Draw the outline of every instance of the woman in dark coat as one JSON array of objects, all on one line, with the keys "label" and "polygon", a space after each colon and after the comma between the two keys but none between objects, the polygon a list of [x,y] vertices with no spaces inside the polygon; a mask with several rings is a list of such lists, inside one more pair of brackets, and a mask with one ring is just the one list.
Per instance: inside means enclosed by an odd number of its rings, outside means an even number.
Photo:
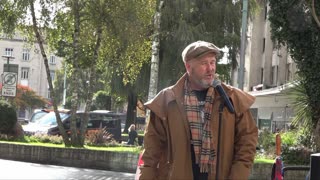
[{"label": "woman in dark coat", "polygon": [[127,145],[134,145],[135,141],[135,139],[136,139],[138,135],[135,129],[135,125],[133,124],[132,123],[128,130],[129,133],[127,134],[129,135]]}]

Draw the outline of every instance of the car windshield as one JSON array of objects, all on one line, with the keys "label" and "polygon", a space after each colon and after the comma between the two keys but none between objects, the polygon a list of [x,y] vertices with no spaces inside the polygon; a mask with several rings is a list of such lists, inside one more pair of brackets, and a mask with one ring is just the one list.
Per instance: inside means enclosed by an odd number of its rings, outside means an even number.
[{"label": "car windshield", "polygon": [[[57,125],[55,113],[53,112],[51,112],[45,115],[40,119],[39,120],[37,123],[41,125]],[[64,113],[60,113],[60,116],[62,121],[66,119],[69,115],[69,114]]]},{"label": "car windshield", "polygon": [[34,113],[30,120],[30,122],[35,122],[45,115],[49,113],[47,112],[42,111]]}]

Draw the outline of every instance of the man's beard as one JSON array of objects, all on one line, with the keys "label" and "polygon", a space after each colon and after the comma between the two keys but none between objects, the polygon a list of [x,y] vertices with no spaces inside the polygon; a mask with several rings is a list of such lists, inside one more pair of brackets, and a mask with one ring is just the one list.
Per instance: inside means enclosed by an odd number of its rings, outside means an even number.
[{"label": "man's beard", "polygon": [[198,76],[195,76],[194,71],[191,71],[191,76],[194,82],[195,83],[199,86],[205,89],[209,88],[210,87],[212,82],[209,82],[200,78],[195,78]]}]

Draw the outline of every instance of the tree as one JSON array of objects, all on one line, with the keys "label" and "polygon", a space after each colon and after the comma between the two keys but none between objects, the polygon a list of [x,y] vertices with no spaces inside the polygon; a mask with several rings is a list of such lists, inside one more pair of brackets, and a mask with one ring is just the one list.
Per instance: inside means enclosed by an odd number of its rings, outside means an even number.
[{"label": "tree", "polygon": [[111,96],[105,91],[98,91],[98,92],[94,94],[94,98],[93,103],[96,109],[112,110],[111,109]]},{"label": "tree", "polygon": [[[241,18],[242,11],[241,6],[242,5],[241,1],[209,0],[194,1],[174,0],[165,0],[165,5],[162,12],[161,27],[160,52],[159,85],[159,90],[175,83],[180,76],[185,72],[181,57],[181,52],[186,45],[194,41],[201,40],[212,42],[219,47],[228,47],[231,61],[229,65],[233,69],[237,67],[237,61],[236,56],[239,52],[240,42]],[[224,70],[229,68],[219,64],[217,66],[217,73],[221,74],[226,80],[230,79],[230,72]],[[255,0],[249,0],[249,12],[252,17],[257,8],[257,4]]]},{"label": "tree", "polygon": [[37,93],[30,88],[30,87],[19,84],[17,86],[17,92],[15,97],[13,98],[11,98],[8,100],[12,102],[10,103],[18,109],[21,108],[34,108],[45,107],[49,102],[44,98],[36,94]]},{"label": "tree", "polygon": [[159,65],[159,61],[160,41],[160,32],[161,16],[161,12],[164,5],[164,1],[159,1],[158,9],[157,10],[154,16],[154,32],[152,46],[152,52],[151,65],[149,89],[148,100],[150,100],[157,94],[158,88],[157,90],[158,82],[158,77]]},{"label": "tree", "polygon": [[270,6],[269,19],[271,23],[272,40],[279,45],[286,45],[299,70],[298,73],[301,79],[300,83],[301,83],[305,90],[307,101],[307,107],[311,108],[307,111],[311,113],[310,115],[312,122],[313,134],[315,138],[316,151],[320,151],[320,99],[318,98],[320,95],[320,83],[318,80],[320,77],[319,67],[320,69],[320,27],[317,23],[317,17],[314,12],[320,12],[320,3],[314,3],[314,1],[308,0],[279,1],[275,0],[269,0]]},{"label": "tree", "polygon": [[11,132],[15,125],[17,121],[17,117],[16,110],[11,104],[1,99],[0,100],[0,133],[3,133],[8,134]]}]

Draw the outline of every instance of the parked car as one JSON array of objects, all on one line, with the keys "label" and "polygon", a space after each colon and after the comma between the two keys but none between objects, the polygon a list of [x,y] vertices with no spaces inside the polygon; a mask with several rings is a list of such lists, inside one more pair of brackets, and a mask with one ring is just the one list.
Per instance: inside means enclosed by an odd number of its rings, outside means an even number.
[{"label": "parked car", "polygon": [[42,117],[50,112],[49,110],[43,109],[36,109],[29,120],[29,124],[30,122],[32,123],[36,122],[38,120]]},{"label": "parked car", "polygon": [[[111,112],[95,111],[91,111],[89,114],[89,121],[87,127],[87,132],[99,130],[97,129],[106,127],[106,130],[111,134],[112,134],[114,139],[121,142],[121,119],[126,115]],[[60,134],[55,114],[54,112],[50,112],[44,116],[34,123],[31,123],[23,127],[25,133],[30,135],[38,133],[53,135],[58,135]],[[71,117],[70,112],[60,112],[60,116],[64,127],[67,133],[70,132],[70,123]],[[77,128],[80,128],[81,122],[84,116],[84,112],[76,112],[76,124]]]},{"label": "parked car", "polygon": [[[52,110],[51,112],[48,112],[38,119],[26,125],[22,126],[23,129],[25,134],[28,135],[33,135],[38,133],[41,134],[52,134],[52,130],[56,127],[58,126],[57,123],[55,114]],[[60,116],[62,121],[65,121],[70,115],[69,113],[65,112],[60,112]]]}]

